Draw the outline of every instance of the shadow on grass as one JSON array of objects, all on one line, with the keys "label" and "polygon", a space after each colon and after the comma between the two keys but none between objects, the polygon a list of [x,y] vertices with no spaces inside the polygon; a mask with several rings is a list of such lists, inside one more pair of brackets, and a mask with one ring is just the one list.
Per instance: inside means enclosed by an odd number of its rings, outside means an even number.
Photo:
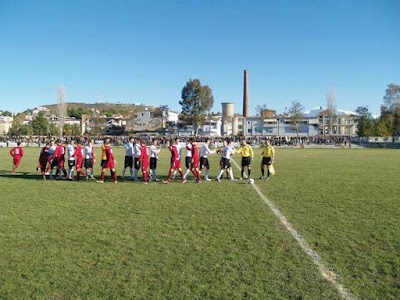
[{"label": "shadow on grass", "polygon": [[[39,171],[34,173],[28,172],[17,172],[13,173],[8,170],[0,170],[0,178],[14,179],[37,180],[43,181],[42,177]],[[139,176],[137,181],[134,181],[129,178],[122,179],[119,175],[117,178],[118,182],[137,183],[143,183],[143,178]],[[70,181],[63,177],[58,177],[55,179],[50,179],[48,174],[46,176],[46,180],[54,181]],[[162,183],[162,181],[167,179],[167,176],[158,176],[158,181],[152,181],[152,183]],[[105,178],[105,182],[111,182],[113,181],[111,177],[106,175]],[[96,180],[89,180],[90,182],[94,182],[100,178],[100,175],[95,177]],[[180,183],[180,178],[175,180],[171,180],[171,182],[175,182]],[[88,181],[83,177],[81,177],[80,181],[84,182]],[[71,181],[74,181],[78,181],[75,175],[75,179]]]}]

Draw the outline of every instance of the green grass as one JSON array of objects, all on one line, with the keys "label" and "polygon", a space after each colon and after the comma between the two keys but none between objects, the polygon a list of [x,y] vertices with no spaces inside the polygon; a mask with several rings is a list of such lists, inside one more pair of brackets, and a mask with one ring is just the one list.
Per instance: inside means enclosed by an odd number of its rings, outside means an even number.
[{"label": "green grass", "polygon": [[[192,180],[184,185],[174,182],[169,185],[154,183],[147,185],[125,181],[115,185],[110,181],[103,184],[92,182],[41,181],[35,170],[39,149],[25,149],[26,154],[17,175],[10,175],[11,159],[7,149],[0,149],[0,170],[4,170],[0,182],[0,299],[38,298],[43,299],[123,299],[127,298],[158,299],[231,299],[242,298],[265,299],[339,299],[338,295],[331,284],[324,280],[315,266],[252,188],[243,182],[207,182],[197,186]],[[320,255],[330,268],[340,276],[339,281],[359,299],[395,299],[400,297],[400,260],[400,222],[398,178],[399,152],[395,150],[291,150],[277,149],[276,174],[269,182],[256,180],[256,184],[279,209]],[[165,150],[161,155],[159,173],[164,178],[167,173],[168,154]],[[119,174],[123,166],[123,149],[114,149],[117,157]],[[210,161],[214,179],[218,171],[218,160],[216,156]],[[253,164],[253,177],[259,177],[258,156]]]}]

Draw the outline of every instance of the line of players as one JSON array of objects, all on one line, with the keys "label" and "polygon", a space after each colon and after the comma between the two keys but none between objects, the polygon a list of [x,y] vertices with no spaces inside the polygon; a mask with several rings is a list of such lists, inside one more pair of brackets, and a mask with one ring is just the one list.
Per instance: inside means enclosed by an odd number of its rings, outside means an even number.
[{"label": "line of players", "polygon": [[[46,175],[48,172],[50,180],[61,176],[61,171],[68,180],[74,180],[74,173],[76,169],[76,177],[78,181],[83,177],[87,179],[94,179],[93,167],[96,160],[92,139],[85,143],[78,141],[76,145],[74,140],[71,140],[68,144],[66,148],[61,140],[59,139],[55,141],[51,140],[42,148],[40,152],[37,170],[41,170],[42,179],[46,181]],[[67,155],[68,172],[65,168],[65,155]]]},{"label": "line of players", "polygon": [[[170,169],[167,179],[162,182],[168,184],[175,176],[178,171],[184,184],[191,171],[197,183],[203,182],[201,172],[205,169],[204,179],[210,182],[209,173],[210,167],[208,159],[208,155],[216,153],[220,154],[220,171],[216,181],[220,182],[225,171],[230,179],[234,180],[231,161],[233,153],[238,153],[242,156],[240,180],[244,178],[244,169],[247,168],[247,178],[251,181],[251,163],[255,157],[250,145],[243,139],[240,147],[235,149],[232,142],[228,139],[224,140],[222,148],[215,151],[210,149],[211,139],[207,139],[199,151],[192,137],[186,144],[186,155],[185,160],[186,172],[182,173],[181,160],[182,147],[177,137],[172,144],[168,142],[167,147],[171,154]],[[94,180],[93,168],[96,161],[92,139],[85,144],[79,140],[76,146],[74,140],[70,141],[66,148],[68,159],[68,173],[65,169],[65,148],[61,140],[51,141],[41,149],[38,168],[41,172],[44,181],[48,172],[51,179],[61,176],[61,171],[68,180],[73,180],[75,168],[77,173],[77,181],[82,177]],[[124,179],[126,171],[129,167],[132,181],[138,181],[138,171],[142,169],[143,181],[146,185],[151,180],[158,181],[157,168],[158,155],[161,150],[157,145],[157,140],[153,140],[149,149],[143,139],[135,140],[132,136],[125,145],[125,156],[124,167],[122,171],[122,179]],[[109,138],[106,138],[102,146],[101,165],[102,169],[100,179],[96,182],[103,183],[106,170],[109,169],[114,182],[117,183],[117,176],[115,168],[116,161],[111,147]],[[275,150],[268,140],[262,152],[261,170],[262,174],[261,179],[269,180],[270,174],[274,172],[272,164],[274,160]],[[23,154],[23,149],[19,145],[9,152],[14,158],[14,172],[20,161],[19,153]],[[267,164],[267,177],[264,177],[264,168]],[[150,157],[147,151],[150,150]]]},{"label": "line of players", "polygon": [[[243,179],[245,167],[247,170],[247,176],[250,183],[251,181],[251,163],[254,158],[254,154],[250,144],[249,146],[244,138],[241,146],[237,149],[235,149],[232,142],[228,139],[224,140],[223,148],[215,151],[210,149],[211,139],[208,139],[199,150],[193,138],[189,139],[185,146],[186,152],[185,160],[186,172],[183,173],[181,165],[181,153],[183,148],[180,143],[179,138],[175,138],[173,143],[168,142],[167,146],[171,154],[170,169],[167,179],[162,182],[167,185],[174,178],[178,171],[182,179],[182,183],[186,183],[189,173],[193,174],[197,183],[202,183],[202,177],[201,172],[205,169],[204,179],[210,182],[209,173],[210,167],[208,157],[211,154],[217,153],[221,155],[220,164],[220,172],[216,180],[220,182],[225,171],[230,179],[235,181],[231,164],[232,155],[237,152],[242,156],[241,166],[241,175],[240,179]],[[124,178],[127,168],[130,168],[131,179],[137,181],[138,172],[142,167],[143,179],[145,184],[152,179],[158,182],[157,173],[157,168],[158,154],[161,150],[157,148],[157,140],[153,141],[150,147],[150,160],[148,157],[147,148],[142,139],[134,143],[134,138],[130,138],[129,142],[125,144],[125,161],[122,173],[122,178]],[[272,164],[274,160],[275,150],[273,146],[267,141],[262,153],[261,169],[262,175],[260,179],[269,179],[272,172],[274,172]],[[264,166],[267,165],[267,178],[265,174]]]}]

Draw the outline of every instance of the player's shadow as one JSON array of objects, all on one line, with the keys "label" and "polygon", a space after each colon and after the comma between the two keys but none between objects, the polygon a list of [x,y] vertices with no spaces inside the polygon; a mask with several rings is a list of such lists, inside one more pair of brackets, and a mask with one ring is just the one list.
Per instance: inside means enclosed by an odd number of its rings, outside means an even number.
[{"label": "player's shadow", "polygon": [[1,170],[0,171],[0,178],[19,179],[25,179],[38,180],[42,180],[42,177],[40,173],[34,174],[36,173],[22,172],[18,172],[12,173],[11,171]]},{"label": "player's shadow", "polygon": [[[19,172],[12,173],[11,171],[7,170],[0,170],[0,178],[14,179],[35,180],[43,180],[41,175],[40,172],[36,173],[24,172]],[[125,180],[123,180],[121,176],[117,176],[119,182],[125,182],[130,183],[128,182],[137,183],[141,183],[143,182],[143,178],[139,176],[137,181],[133,181],[130,179],[125,178]],[[162,181],[167,179],[167,176],[158,176],[158,182],[152,181],[154,183],[162,183]],[[62,177],[57,177],[57,178],[53,180],[60,181],[70,181],[66,179],[68,178]],[[112,180],[108,173],[107,175],[106,173],[105,180],[106,181],[108,181],[112,182]],[[80,181],[86,181],[85,177],[81,177]],[[100,175],[95,176],[96,180],[99,180]],[[46,175],[46,180],[50,180],[49,175]],[[72,181],[77,181],[77,177],[75,175],[75,179]],[[180,182],[180,178],[175,181]],[[90,180],[91,182],[95,181],[95,180]]]}]

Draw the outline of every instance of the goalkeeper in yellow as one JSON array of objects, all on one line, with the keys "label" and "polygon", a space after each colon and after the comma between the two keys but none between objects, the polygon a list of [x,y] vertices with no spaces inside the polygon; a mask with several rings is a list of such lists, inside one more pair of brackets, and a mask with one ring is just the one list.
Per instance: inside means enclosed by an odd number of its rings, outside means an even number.
[{"label": "goalkeeper in yellow", "polygon": [[[273,146],[270,144],[270,140],[267,140],[265,146],[261,155],[262,157],[261,166],[261,170],[262,176],[258,179],[262,179],[269,180],[272,168],[272,164],[274,161],[275,154],[275,150]],[[265,179],[264,166],[267,165],[267,176]]]},{"label": "goalkeeper in yellow", "polygon": [[240,180],[244,179],[243,178],[244,172],[245,167],[247,167],[248,177],[249,182],[251,178],[251,161],[253,160],[254,156],[253,150],[251,146],[247,144],[246,140],[244,138],[242,141],[242,146],[241,146],[235,151],[242,155],[241,168],[241,175]]}]

